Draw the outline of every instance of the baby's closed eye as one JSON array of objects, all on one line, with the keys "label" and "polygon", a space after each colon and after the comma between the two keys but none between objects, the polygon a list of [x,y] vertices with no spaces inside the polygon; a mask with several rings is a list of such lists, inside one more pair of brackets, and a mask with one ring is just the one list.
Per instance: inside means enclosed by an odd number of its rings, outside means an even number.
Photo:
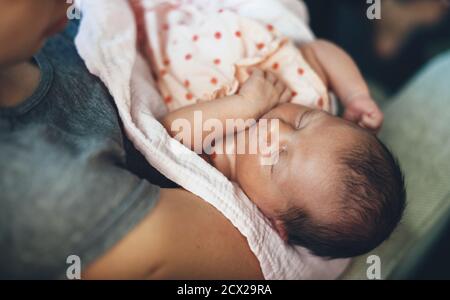
[{"label": "baby's closed eye", "polygon": [[321,113],[321,111],[317,110],[307,110],[299,115],[296,119],[294,126],[296,130],[300,130],[306,127],[309,122],[307,121],[310,120],[315,116]]}]

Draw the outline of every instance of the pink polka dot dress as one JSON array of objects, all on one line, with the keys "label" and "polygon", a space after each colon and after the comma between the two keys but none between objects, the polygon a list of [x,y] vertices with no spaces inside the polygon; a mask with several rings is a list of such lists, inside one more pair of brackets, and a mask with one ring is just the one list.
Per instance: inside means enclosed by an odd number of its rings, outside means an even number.
[{"label": "pink polka dot dress", "polygon": [[250,68],[256,67],[273,72],[280,77],[293,92],[292,102],[329,111],[331,106],[327,90],[319,77],[306,62],[296,45],[278,32],[275,25],[239,15],[239,1],[180,0],[176,1],[137,0],[131,2],[143,8],[138,16],[139,38],[140,47],[148,58],[162,96],[169,110],[173,110],[202,101],[208,101],[236,93],[242,83],[248,79]]}]

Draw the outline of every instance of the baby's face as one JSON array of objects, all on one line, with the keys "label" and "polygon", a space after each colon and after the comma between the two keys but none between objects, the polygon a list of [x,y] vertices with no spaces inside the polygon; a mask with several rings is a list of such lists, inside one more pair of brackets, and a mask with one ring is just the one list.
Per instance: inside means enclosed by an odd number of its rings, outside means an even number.
[{"label": "baby's face", "polygon": [[[269,165],[263,163],[265,156],[261,153],[236,155],[236,162],[235,179],[253,202],[270,218],[276,218],[279,212],[285,211],[292,205],[306,208],[318,217],[326,217],[330,215],[336,206],[334,201],[338,188],[338,180],[337,161],[339,151],[344,151],[353,145],[363,142],[367,136],[366,132],[351,123],[322,111],[293,104],[285,104],[273,110],[263,117],[263,119],[279,119],[279,152],[278,159]],[[250,139],[253,133],[249,130]]]}]

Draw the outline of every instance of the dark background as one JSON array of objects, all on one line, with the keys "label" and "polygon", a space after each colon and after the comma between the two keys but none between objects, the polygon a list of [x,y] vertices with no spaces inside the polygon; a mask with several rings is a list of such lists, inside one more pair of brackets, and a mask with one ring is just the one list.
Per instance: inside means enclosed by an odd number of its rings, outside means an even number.
[{"label": "dark background", "polygon": [[[425,28],[419,28],[411,33],[397,55],[389,58],[383,58],[376,54],[374,47],[375,26],[377,22],[383,22],[383,12],[381,20],[369,20],[366,15],[368,5],[365,0],[306,0],[310,13],[311,26],[317,37],[331,40],[345,49],[355,60],[364,73],[365,76],[379,84],[390,94],[397,92],[420,68],[436,55],[450,49],[450,19],[448,15],[436,24]],[[396,0],[402,3],[414,2],[415,1]],[[442,0],[422,0],[433,2]]]}]

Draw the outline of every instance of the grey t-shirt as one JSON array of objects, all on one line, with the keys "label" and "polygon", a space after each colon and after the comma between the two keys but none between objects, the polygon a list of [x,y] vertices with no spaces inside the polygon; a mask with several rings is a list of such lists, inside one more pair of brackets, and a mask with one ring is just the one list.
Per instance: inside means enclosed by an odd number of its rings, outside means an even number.
[{"label": "grey t-shirt", "polygon": [[78,28],[77,24],[71,23],[65,32],[49,40],[44,48],[34,59],[41,71],[41,80],[38,88],[30,98],[14,108],[0,108],[0,278],[39,278],[64,278],[68,265],[65,260],[71,255],[79,256],[84,267],[103,254],[135,227],[150,211],[159,197],[159,187],[133,174],[133,169],[151,179],[156,172],[147,164],[124,136],[113,102],[104,85],[87,71],[74,46],[73,40]]}]

